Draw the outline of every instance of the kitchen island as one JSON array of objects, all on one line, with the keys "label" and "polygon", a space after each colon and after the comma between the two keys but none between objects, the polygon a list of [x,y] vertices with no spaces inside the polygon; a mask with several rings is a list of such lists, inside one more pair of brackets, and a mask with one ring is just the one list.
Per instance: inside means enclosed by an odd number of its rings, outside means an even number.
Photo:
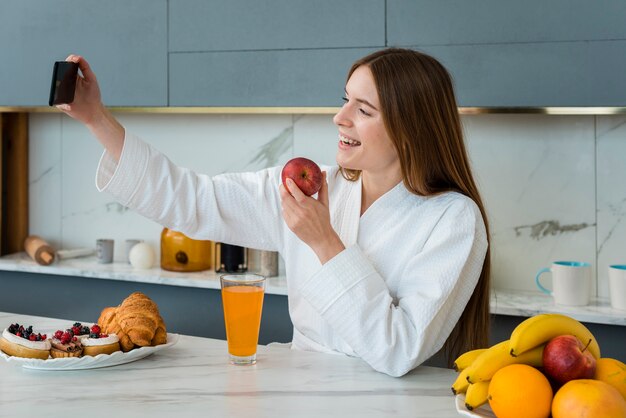
[{"label": "kitchen island", "polygon": [[[257,364],[253,366],[236,366],[228,364],[226,341],[180,335],[176,344],[141,360],[113,367],[73,371],[50,371],[26,369],[15,363],[0,359],[0,417],[17,417],[44,416],[48,418],[80,415],[91,417],[133,417],[140,416],[163,417],[200,416],[223,417],[392,417],[457,417],[454,398],[449,388],[457,375],[453,370],[421,366],[402,378],[395,378],[376,372],[359,359],[342,356],[291,350],[283,346],[259,346]],[[4,330],[11,322],[34,326],[35,330],[61,329],[74,321],[4,313],[0,313],[0,327]]]}]

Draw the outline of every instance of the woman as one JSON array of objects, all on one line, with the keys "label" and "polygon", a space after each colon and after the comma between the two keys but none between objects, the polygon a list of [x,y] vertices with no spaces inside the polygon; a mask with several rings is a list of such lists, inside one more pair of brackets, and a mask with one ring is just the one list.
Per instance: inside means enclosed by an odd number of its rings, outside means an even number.
[{"label": "woman", "polygon": [[358,356],[376,370],[394,376],[402,376],[444,348],[450,361],[465,350],[486,346],[489,323],[489,266],[487,222],[481,200],[472,176],[464,146],[458,112],[449,75],[435,59],[415,51],[400,49],[385,49],[358,60],[349,71],[343,106],[334,119],[339,131],[337,167],[324,167],[324,183],[316,198],[304,195],[292,181],[282,187],[279,167],[248,173],[219,175],[212,178],[173,165],[166,157],[126,131],[102,105],[96,77],[85,60],[72,54],[67,60],[79,63],[83,76],[79,79],[74,103],[58,107],[86,125],[105,147],[96,177],[97,187],[110,193],[121,203],[168,227],[199,239],[208,239],[253,248],[280,251],[285,261],[290,314],[294,327],[292,348]]}]

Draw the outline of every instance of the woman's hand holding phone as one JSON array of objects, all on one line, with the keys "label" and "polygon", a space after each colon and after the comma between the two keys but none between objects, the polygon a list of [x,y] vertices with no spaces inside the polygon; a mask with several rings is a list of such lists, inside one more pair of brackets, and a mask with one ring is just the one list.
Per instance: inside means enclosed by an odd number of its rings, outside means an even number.
[{"label": "woman's hand holding phone", "polygon": [[70,103],[56,105],[56,107],[75,119],[87,125],[93,123],[103,108],[100,91],[96,77],[88,63],[83,57],[76,55],[69,55],[66,59],[67,62],[71,62],[77,64],[81,73],[77,76],[74,96],[74,100]]},{"label": "woman's hand holding phone", "polygon": [[106,149],[116,160],[119,160],[124,142],[125,130],[102,103],[100,89],[95,74],[91,69],[87,61],[81,56],[72,54],[67,57],[66,61],[78,64],[81,73],[77,76],[74,96],[74,100],[70,103],[56,105],[58,109],[87,126]]}]

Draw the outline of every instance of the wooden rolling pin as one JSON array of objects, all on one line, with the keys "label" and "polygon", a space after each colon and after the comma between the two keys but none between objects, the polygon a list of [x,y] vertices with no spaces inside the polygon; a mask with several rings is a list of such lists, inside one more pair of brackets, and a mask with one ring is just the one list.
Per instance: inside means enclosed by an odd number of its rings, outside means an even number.
[{"label": "wooden rolling pin", "polygon": [[55,251],[48,243],[38,236],[32,235],[26,238],[24,242],[24,247],[27,254],[36,262],[41,265],[50,265],[54,261],[55,257]]}]

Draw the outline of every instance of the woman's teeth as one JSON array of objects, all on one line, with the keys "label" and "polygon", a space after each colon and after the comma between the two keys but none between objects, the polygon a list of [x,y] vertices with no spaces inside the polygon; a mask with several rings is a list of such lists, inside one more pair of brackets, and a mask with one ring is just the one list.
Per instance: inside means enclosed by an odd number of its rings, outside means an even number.
[{"label": "woman's teeth", "polygon": [[358,141],[348,138],[345,137],[341,135],[339,135],[339,138],[341,142],[347,145],[353,146],[357,146],[362,144]]}]

